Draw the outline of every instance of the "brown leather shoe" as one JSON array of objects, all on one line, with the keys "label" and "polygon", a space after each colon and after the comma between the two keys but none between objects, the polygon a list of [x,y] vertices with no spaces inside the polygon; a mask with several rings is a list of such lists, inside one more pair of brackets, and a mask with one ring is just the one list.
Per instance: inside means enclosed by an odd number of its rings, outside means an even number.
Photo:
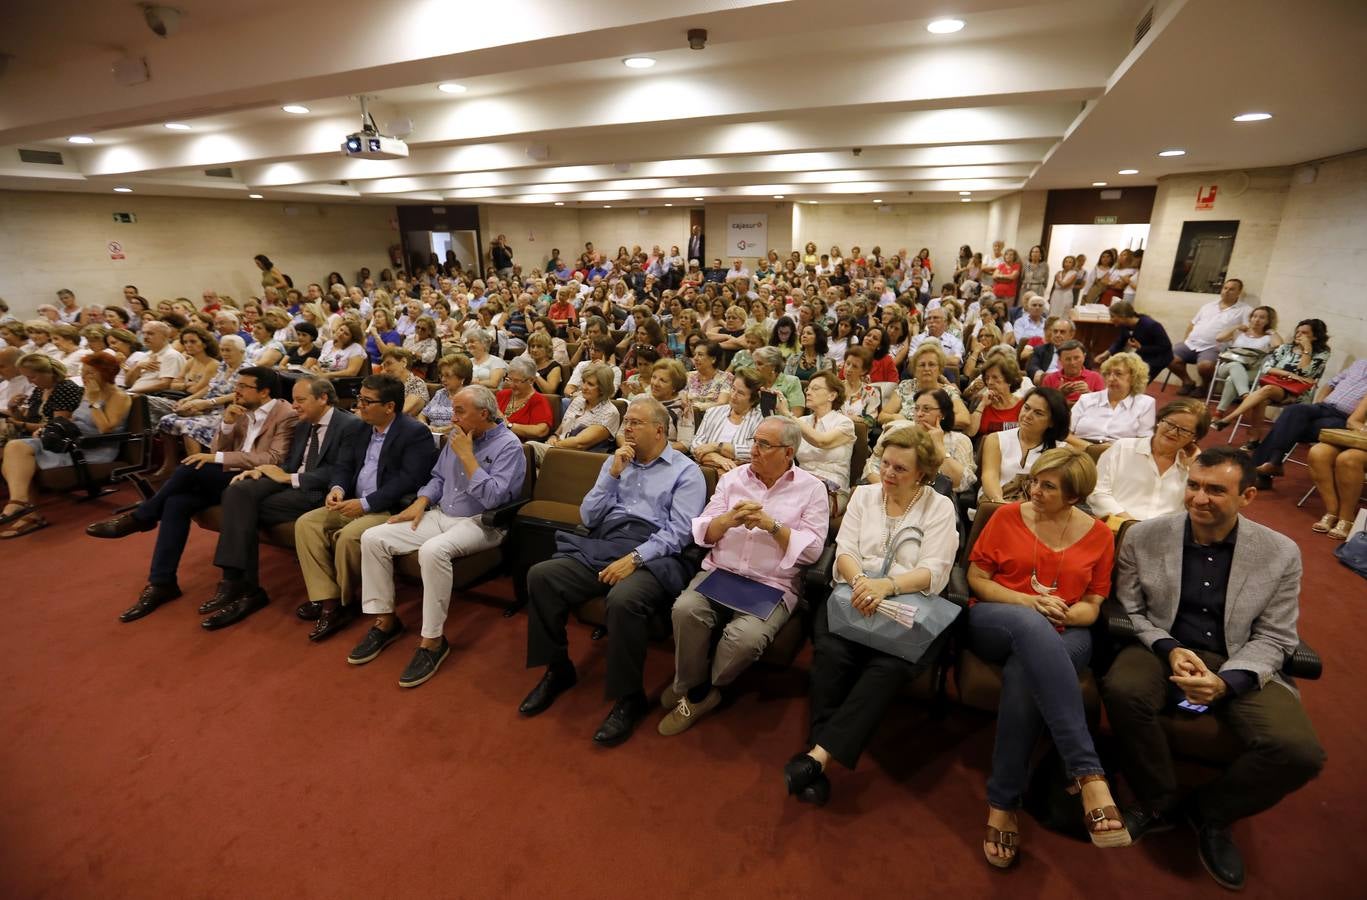
[{"label": "brown leather shoe", "polygon": [[221,580],[218,584],[215,592],[209,600],[200,605],[197,611],[199,615],[207,615],[225,607],[241,597],[247,591],[247,585],[242,581]]},{"label": "brown leather shoe", "polygon": [[351,606],[337,604],[331,607],[324,606],[314,627],[309,635],[309,640],[313,642],[319,642],[342,630],[355,618],[355,614]]},{"label": "brown leather shoe", "polygon": [[137,532],[144,532],[154,530],[157,526],[157,522],[145,523],[139,520],[131,513],[127,513],[87,526],[86,532],[89,536],[106,539],[118,539]]},{"label": "brown leather shoe", "polygon": [[126,623],[134,621],[149,614],[165,602],[181,597],[181,591],[177,585],[160,585],[148,584],[144,588],[135,604],[118,616],[120,621]]}]

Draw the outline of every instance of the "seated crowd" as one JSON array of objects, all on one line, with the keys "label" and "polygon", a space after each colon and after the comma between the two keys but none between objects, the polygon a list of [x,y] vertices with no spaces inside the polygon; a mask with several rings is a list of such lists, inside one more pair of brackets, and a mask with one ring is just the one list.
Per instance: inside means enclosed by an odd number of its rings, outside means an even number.
[{"label": "seated crowd", "polygon": [[[498,265],[485,280],[440,263],[297,288],[261,255],[263,295],[240,304],[221,294],[148,304],[130,284],[121,305],[81,308],[69,290],[38,321],[0,321],[0,405],[4,410],[5,539],[47,526],[32,498],[37,471],[79,463],[48,445],[48,424],[62,419],[77,437],[118,433],[138,398],[162,441],[164,481],[130,512],[88,527],[100,539],[157,531],[145,588],[120,619],[132,623],[181,595],[176,573],[197,512],[223,507],[214,559],[222,580],[198,609],[208,631],[238,623],[270,602],[259,576],[259,529],[292,522],[306,596],[296,611],[317,643],[370,616],[348,664],[368,664],[407,630],[395,607],[395,558],[416,552],[422,578],[421,633],[399,685],[412,689],[432,678],[445,659],[454,560],[501,545],[508,531],[484,515],[514,502],[552,450],[604,453],[596,482],[581,502],[582,529],[557,535],[555,553],[529,569],[527,666],[545,670],[519,711],[535,717],[577,682],[565,627],[572,608],[606,597],[608,714],[592,737],[602,747],[626,742],[649,709],[642,675],[652,619],[672,624],[676,673],[663,695],[659,733],[676,736],[713,712],[799,609],[804,572],[834,545],[829,582],[857,622],[894,618],[908,601],[945,594],[956,558],[967,560],[966,643],[1003,674],[983,852],[991,866],[1011,867],[1021,848],[1018,818],[1036,740],[1047,728],[1079,797],[1092,844],[1117,848],[1185,814],[1197,825],[1201,860],[1229,888],[1245,879],[1228,826],[1273,804],[1317,774],[1324,755],[1281,665],[1295,648],[1301,557],[1291,540],[1240,515],[1295,445],[1333,427],[1367,430],[1367,362],[1324,381],[1328,336],[1319,319],[1299,322],[1290,344],[1277,337],[1275,310],[1243,304],[1238,278],[1198,312],[1179,344],[1133,306],[1136,254],[1106,250],[1091,270],[1076,256],[1051,281],[1038,246],[1022,261],[998,242],[988,260],[965,246],[937,292],[929,254],[796,251],[706,268],[656,249],[552,258],[536,272]],[[830,797],[830,761],[852,769],[897,693],[938,660],[947,630],[915,655],[873,645],[814,615],[810,734],[782,771],[788,792],[818,806]],[[1103,600],[1115,596],[1139,633],[1104,677],[1103,694],[1137,801],[1121,812],[1097,756],[1079,688]],[[1159,717],[1181,702],[1209,709],[1247,744],[1241,757],[1216,780],[1180,797]],[[1320,443],[1310,451],[1311,472],[1329,510],[1314,530],[1345,539],[1361,493],[1367,452]],[[1107,302],[1118,339],[1093,360],[1074,334],[1073,309]],[[1245,449],[1199,450],[1202,437],[1242,420],[1255,434]],[[1158,408],[1145,389],[1162,369],[1180,378],[1182,396]],[[1267,404],[1285,407],[1264,436],[1258,430]],[[112,443],[84,451],[85,464],[111,453]],[[1254,560],[1274,578],[1245,581]],[[970,546],[968,525],[990,514]]]}]

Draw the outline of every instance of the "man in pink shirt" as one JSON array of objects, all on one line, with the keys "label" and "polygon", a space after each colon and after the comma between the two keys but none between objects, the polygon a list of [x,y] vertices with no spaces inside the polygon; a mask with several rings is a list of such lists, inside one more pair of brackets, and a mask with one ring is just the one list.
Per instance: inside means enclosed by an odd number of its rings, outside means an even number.
[{"label": "man in pink shirt", "polygon": [[1061,345],[1058,352],[1059,368],[1044,375],[1040,382],[1041,386],[1059,390],[1064,396],[1070,409],[1084,393],[1107,390],[1105,380],[1098,372],[1085,368],[1086,350],[1078,340],[1069,340]]},{"label": "man in pink shirt", "polygon": [[[770,416],[762,421],[754,433],[751,462],[722,475],[706,508],[692,523],[693,539],[698,545],[711,548],[701,570],[674,602],[672,614],[676,652],[676,678],[661,698],[669,712],[660,723],[659,733],[668,736],[680,733],[720,704],[720,691],[760,657],[791,614],[796,603],[799,571],[819,557],[829,529],[829,503],[825,483],[793,464],[802,436],[796,422],[785,416]],[[766,618],[734,610],[698,592],[699,586],[715,571],[737,575],[756,583],[761,595],[766,587],[781,591],[782,599]],[[711,665],[708,660],[712,631],[724,625]]]}]

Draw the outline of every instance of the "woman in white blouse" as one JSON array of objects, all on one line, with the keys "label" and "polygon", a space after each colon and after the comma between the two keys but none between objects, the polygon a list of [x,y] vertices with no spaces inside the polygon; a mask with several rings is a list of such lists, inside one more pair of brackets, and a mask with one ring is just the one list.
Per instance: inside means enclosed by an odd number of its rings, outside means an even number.
[{"label": "woman in white blouse", "polygon": [[1003,430],[987,435],[982,444],[982,458],[980,499],[999,503],[1022,499],[1025,495],[1025,481],[1031,468],[1044,452],[1064,442],[1068,433],[1069,413],[1063,394],[1051,388],[1038,387],[1031,390],[1025,398],[1018,419],[1018,427]]},{"label": "woman in white blouse", "polygon": [[1223,413],[1251,392],[1253,377],[1265,356],[1285,342],[1276,329],[1277,313],[1271,306],[1259,306],[1252,311],[1247,322],[1238,324],[1216,337],[1221,344],[1230,343],[1222,353],[1216,372],[1216,380],[1223,380],[1223,389],[1216,411]]},{"label": "woman in white blouse", "polygon": [[493,390],[498,390],[507,371],[507,362],[490,352],[495,340],[493,333],[484,329],[477,328],[471,330],[466,336],[465,341],[470,352],[473,368],[472,383],[481,384]]},{"label": "woman in white blouse", "polygon": [[945,390],[919,391],[914,398],[914,422],[892,423],[886,426],[866,464],[863,479],[870,482],[877,482],[881,472],[881,459],[890,435],[903,428],[915,427],[926,432],[943,457],[938,471],[947,477],[954,491],[968,490],[976,484],[976,464],[971,440],[963,433],[944,430],[943,426],[953,414],[952,402]]},{"label": "woman in white blouse", "polygon": [[690,450],[691,455],[701,465],[710,465],[723,474],[750,460],[754,433],[763,418],[758,402],[762,385],[754,370],[746,369],[737,373],[732,383],[728,403],[711,407],[705,413],[696,431]]},{"label": "woman in white blouse", "polygon": [[[836,539],[837,556],[834,571],[835,583],[851,585],[851,604],[865,616],[872,616],[886,598],[911,593],[939,594],[945,588],[958,542],[954,504],[929,486],[940,467],[941,453],[923,429],[903,428],[888,438],[879,483],[855,487]],[[810,748],[794,756],[783,768],[787,790],[802,801],[822,806],[829,798],[830,784],[825,771],[832,759],[853,770],[893,698],[937,658],[934,645],[916,664],[829,633],[826,614],[814,615]],[[921,540],[898,544],[886,577],[870,577],[880,571],[894,535],[910,525],[922,529]]]},{"label": "woman in white blouse", "polygon": [[1143,520],[1183,510],[1189,464],[1199,451],[1199,443],[1209,431],[1210,415],[1206,404],[1192,397],[1169,402],[1160,412],[1157,426],[1151,438],[1124,438],[1114,443],[1097,461],[1097,484],[1087,501],[1092,512],[1099,518],[1111,516]]},{"label": "woman in white blouse", "polygon": [[[805,390],[805,405],[809,413],[796,420],[803,436],[796,455],[797,465],[825,481],[831,497],[832,511],[838,514],[843,511],[848,501],[850,485],[850,466],[856,433],[853,421],[840,410],[844,397],[844,386],[832,371],[822,370],[813,375]],[[782,414],[786,408],[786,400],[780,392],[777,410]]]},{"label": "woman in white blouse", "polygon": [[1155,420],[1155,400],[1144,392],[1149,382],[1148,365],[1136,354],[1128,351],[1109,356],[1099,369],[1107,384],[1106,390],[1083,394],[1074,404],[1071,414],[1071,433],[1067,440],[1070,445],[1085,450],[1100,444],[1100,449],[1090,450],[1095,456],[1115,441],[1124,438],[1147,438],[1153,433]]}]

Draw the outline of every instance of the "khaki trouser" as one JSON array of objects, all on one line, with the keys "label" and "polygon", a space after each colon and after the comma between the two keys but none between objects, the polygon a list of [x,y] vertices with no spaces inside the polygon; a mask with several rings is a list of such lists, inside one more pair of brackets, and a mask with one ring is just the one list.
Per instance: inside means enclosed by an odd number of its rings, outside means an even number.
[{"label": "khaki trouser", "polygon": [[[682,694],[703,683],[711,673],[711,683],[718,688],[728,685],[761,656],[791,615],[785,603],[780,603],[766,621],[749,614],[735,612],[712,601],[695,590],[711,572],[704,570],[699,572],[674,602],[672,612],[676,657],[675,690]],[[712,631],[720,625],[724,626],[710,666],[708,658]]]},{"label": "khaki trouser", "polygon": [[389,512],[363,514],[353,520],[325,507],[319,507],[296,519],[295,532],[296,549],[310,601],[340,600],[344,605],[350,602],[355,588],[359,587],[361,568],[360,537],[365,530],[388,521]]}]

